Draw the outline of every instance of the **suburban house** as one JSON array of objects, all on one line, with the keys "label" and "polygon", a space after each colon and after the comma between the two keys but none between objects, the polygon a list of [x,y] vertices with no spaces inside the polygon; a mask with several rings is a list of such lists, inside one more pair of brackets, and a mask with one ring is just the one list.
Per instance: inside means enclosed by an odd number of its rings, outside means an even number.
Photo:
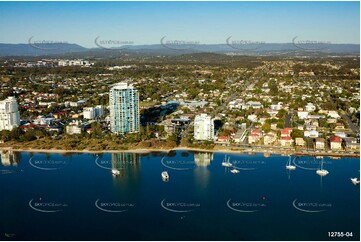
[{"label": "suburban house", "polygon": [[271,131],[267,133],[264,137],[264,145],[270,145],[274,143],[277,139],[277,134],[273,131]]},{"label": "suburban house", "polygon": [[345,129],[345,126],[341,123],[336,123],[336,125],[334,129],[337,130],[341,130]]},{"label": "suburban house", "polygon": [[291,136],[291,133],[293,129],[291,128],[285,128],[281,130],[281,137],[286,137]]},{"label": "suburban house", "polygon": [[331,138],[330,139],[330,148],[333,150],[338,150],[342,149],[342,139],[340,137],[336,136],[335,136]]},{"label": "suburban house", "polygon": [[230,136],[219,136],[217,139],[218,142],[225,143],[229,143],[230,139]]},{"label": "suburban house", "polygon": [[311,112],[316,110],[316,108],[312,103],[308,103],[305,107],[305,111]]},{"label": "suburban house", "polygon": [[309,112],[305,111],[298,111],[297,114],[299,119],[306,119],[308,116]]},{"label": "suburban house", "polygon": [[260,140],[260,139],[262,135],[262,131],[259,129],[255,129],[249,134],[248,138],[248,142],[249,144],[253,144]]},{"label": "suburban house", "polygon": [[315,144],[315,148],[318,149],[325,149],[325,139],[323,138],[316,138]]},{"label": "suburban house", "polygon": [[318,131],[314,130],[310,130],[312,131],[304,131],[304,137],[309,138],[317,138],[319,135]]},{"label": "suburban house", "polygon": [[304,139],[302,138],[295,138],[295,145],[298,146],[305,146],[306,143]]},{"label": "suburban house", "polygon": [[359,150],[360,146],[360,145],[361,144],[357,143],[357,139],[353,137],[345,137],[347,138],[343,138],[343,140],[344,146],[346,150]]},{"label": "suburban house", "polygon": [[281,137],[280,140],[281,146],[291,146],[293,145],[293,141],[292,137],[288,136],[286,137]]}]

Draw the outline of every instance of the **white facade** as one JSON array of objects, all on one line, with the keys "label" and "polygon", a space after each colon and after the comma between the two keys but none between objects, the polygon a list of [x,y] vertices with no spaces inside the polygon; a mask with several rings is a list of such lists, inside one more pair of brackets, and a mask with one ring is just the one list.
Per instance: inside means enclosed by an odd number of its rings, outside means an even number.
[{"label": "white facade", "polygon": [[93,107],[86,107],[88,108],[84,108],[83,111],[83,115],[84,119],[94,119],[95,117],[95,108]]},{"label": "white facade", "polygon": [[195,117],[194,124],[194,138],[198,140],[214,140],[214,122],[210,115],[204,114],[200,114]]},{"label": "white facade", "polygon": [[11,130],[16,127],[20,126],[20,115],[18,109],[18,105],[15,97],[8,97],[8,98],[2,101],[0,101],[0,131],[3,130]]},{"label": "white facade", "polygon": [[306,119],[308,116],[309,112],[302,111],[298,111],[297,114],[299,119]]}]

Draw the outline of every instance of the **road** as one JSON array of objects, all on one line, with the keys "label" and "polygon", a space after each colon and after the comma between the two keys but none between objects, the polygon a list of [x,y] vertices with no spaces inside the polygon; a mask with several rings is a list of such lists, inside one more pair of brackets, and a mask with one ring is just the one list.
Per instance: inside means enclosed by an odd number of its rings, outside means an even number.
[{"label": "road", "polygon": [[349,116],[350,115],[345,114],[341,115],[344,117],[347,122],[347,123],[349,127],[352,131],[355,134],[359,133],[359,129],[352,121]]},{"label": "road", "polygon": [[292,122],[291,124],[292,117],[292,113],[288,113],[286,116],[284,126],[284,128],[292,128]]}]

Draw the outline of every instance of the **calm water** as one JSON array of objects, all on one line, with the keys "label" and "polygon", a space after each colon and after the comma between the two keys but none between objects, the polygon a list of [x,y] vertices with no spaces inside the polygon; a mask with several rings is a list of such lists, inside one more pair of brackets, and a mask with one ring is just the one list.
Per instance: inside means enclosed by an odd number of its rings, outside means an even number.
[{"label": "calm water", "polygon": [[[229,155],[231,163],[241,172],[234,174],[220,164],[226,155],[221,153],[199,153],[182,151],[172,153],[132,154],[71,154],[67,155],[32,153],[3,153],[0,168],[0,240],[338,240],[328,237],[328,232],[352,232],[352,237],[343,236],[342,240],[360,240],[359,216],[360,212],[360,193],[359,186],[354,186],[350,180],[351,176],[359,178],[359,159],[345,158],[338,160],[324,158],[324,167],[330,173],[321,179],[315,172],[321,160],[305,157],[293,160],[298,169],[288,172],[285,168],[288,157],[273,155],[267,158],[260,154],[250,155],[246,154]],[[162,181],[161,171],[168,171],[170,178],[168,182]],[[118,169],[121,174],[116,177],[111,174],[111,167]]]}]

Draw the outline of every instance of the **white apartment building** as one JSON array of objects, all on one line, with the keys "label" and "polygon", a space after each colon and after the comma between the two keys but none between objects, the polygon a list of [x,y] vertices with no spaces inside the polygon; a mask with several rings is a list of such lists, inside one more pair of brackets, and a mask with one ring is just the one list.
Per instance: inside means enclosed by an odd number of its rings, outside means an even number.
[{"label": "white apartment building", "polygon": [[195,117],[194,124],[194,138],[198,140],[214,140],[214,122],[210,115],[204,114],[200,114]]},{"label": "white apartment building", "polygon": [[94,119],[95,117],[95,108],[93,107],[87,107],[83,109],[83,115],[84,119]]},{"label": "white apartment building", "polygon": [[3,130],[11,130],[16,127],[20,126],[20,115],[18,109],[18,105],[15,97],[8,97],[8,98],[2,101],[0,101],[0,131]]}]

